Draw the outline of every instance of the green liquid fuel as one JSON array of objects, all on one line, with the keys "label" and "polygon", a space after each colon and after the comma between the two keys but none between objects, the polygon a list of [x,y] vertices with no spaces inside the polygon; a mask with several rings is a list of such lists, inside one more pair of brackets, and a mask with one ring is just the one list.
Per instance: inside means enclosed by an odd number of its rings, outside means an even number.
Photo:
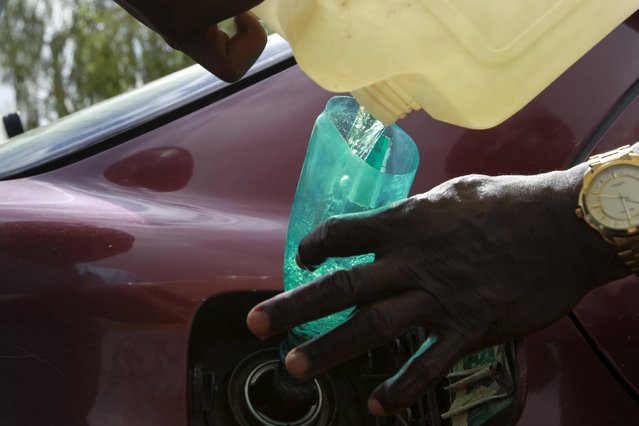
[{"label": "green liquid fuel", "polygon": [[[404,198],[408,195],[418,164],[418,151],[412,139],[396,125],[386,127],[360,107],[354,99],[347,97],[337,97],[330,99],[325,110],[318,118],[314,126],[291,213],[285,250],[284,271],[284,288],[289,290],[308,283],[334,270],[349,268],[357,264],[374,261],[373,253],[347,258],[330,258],[312,273],[298,267],[295,260],[298,245],[302,238],[328,218],[348,214],[365,214],[369,211],[387,206]],[[349,309],[296,327],[289,334],[289,339],[296,344],[327,332],[345,321],[353,309]]]}]

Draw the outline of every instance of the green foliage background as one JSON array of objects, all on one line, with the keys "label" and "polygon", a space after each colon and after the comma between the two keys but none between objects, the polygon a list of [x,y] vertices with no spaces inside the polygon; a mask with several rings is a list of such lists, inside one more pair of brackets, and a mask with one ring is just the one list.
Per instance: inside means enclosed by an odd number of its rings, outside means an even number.
[{"label": "green foliage background", "polygon": [[[32,128],[133,88],[183,68],[193,63],[189,57],[170,48],[162,38],[135,20],[111,0],[10,0],[0,20],[0,82],[11,85],[16,93],[18,109],[22,114],[28,128]],[[232,22],[228,21],[221,24],[222,28],[231,30]]]}]

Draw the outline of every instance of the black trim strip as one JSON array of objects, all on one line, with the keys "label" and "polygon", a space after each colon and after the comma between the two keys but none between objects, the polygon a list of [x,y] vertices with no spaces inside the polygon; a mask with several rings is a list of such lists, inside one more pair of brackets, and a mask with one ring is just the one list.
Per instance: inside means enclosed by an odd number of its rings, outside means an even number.
[{"label": "black trim strip", "polygon": [[596,340],[586,328],[575,313],[571,312],[568,316],[578,331],[600,361],[613,377],[616,381],[628,394],[634,401],[635,403],[639,404],[639,394],[619,371],[614,363],[607,354],[601,349]]},{"label": "black trim strip", "polygon": [[570,167],[577,165],[587,160],[591,153],[596,147],[600,140],[627,108],[639,95],[639,78],[624,92],[618,100],[591,134],[571,162]]}]

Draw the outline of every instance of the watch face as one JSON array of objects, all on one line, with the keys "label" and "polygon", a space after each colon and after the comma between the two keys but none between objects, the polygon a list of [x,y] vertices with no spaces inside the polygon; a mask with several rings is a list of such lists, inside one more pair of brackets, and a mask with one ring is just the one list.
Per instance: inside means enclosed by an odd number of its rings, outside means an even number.
[{"label": "watch face", "polygon": [[584,206],[587,213],[600,227],[618,230],[624,230],[631,227],[639,227],[639,167],[629,164],[617,164],[601,170],[593,179],[584,194]]}]

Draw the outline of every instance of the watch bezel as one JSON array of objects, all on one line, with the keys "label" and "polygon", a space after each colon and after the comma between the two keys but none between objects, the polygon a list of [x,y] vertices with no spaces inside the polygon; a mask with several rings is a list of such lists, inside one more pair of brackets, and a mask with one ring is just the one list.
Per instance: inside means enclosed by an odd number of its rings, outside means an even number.
[{"label": "watch bezel", "polygon": [[578,202],[578,206],[581,211],[580,215],[587,224],[599,232],[605,237],[631,237],[639,234],[639,225],[634,225],[627,228],[620,229],[610,228],[604,225],[595,218],[589,211],[586,206],[585,198],[588,190],[597,176],[609,169],[615,167],[622,165],[628,165],[639,169],[639,157],[635,156],[629,156],[629,158],[624,158],[616,159],[604,164],[600,164],[595,167],[591,165],[584,175]]}]

